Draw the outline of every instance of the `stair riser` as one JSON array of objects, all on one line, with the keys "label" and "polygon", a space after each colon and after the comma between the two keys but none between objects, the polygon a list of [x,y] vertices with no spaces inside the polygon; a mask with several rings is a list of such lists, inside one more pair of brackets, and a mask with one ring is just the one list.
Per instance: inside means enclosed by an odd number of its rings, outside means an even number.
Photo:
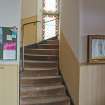
[{"label": "stair riser", "polygon": [[38,67],[56,67],[57,65],[57,63],[25,63],[24,66],[27,67],[32,67],[30,68],[35,67],[37,68]]},{"label": "stair riser", "polygon": [[43,104],[45,103],[41,104],[34,104],[36,103],[32,104],[25,104],[21,103],[21,105],[69,105],[71,104],[67,101],[62,101],[60,102],[51,103],[47,103]]},{"label": "stair riser", "polygon": [[63,88],[57,88],[59,89],[54,89],[50,90],[52,89],[48,90],[38,91],[37,90],[35,91],[30,90],[32,91],[26,91],[22,92],[21,90],[21,96],[26,97],[39,97],[50,96],[54,96],[52,97],[57,96],[65,96],[66,94],[65,93],[65,89]]},{"label": "stair riser", "polygon": [[46,60],[51,61],[56,61],[57,60],[57,56],[32,56],[26,55],[24,56],[25,60],[44,60],[42,61]]},{"label": "stair riser", "polygon": [[58,74],[57,70],[47,70],[35,71],[31,70],[33,71],[29,70],[31,71],[27,70],[29,71],[23,71],[25,72],[21,75],[28,77],[32,77],[41,76],[54,76],[58,75]]},{"label": "stair riser", "polygon": [[58,85],[62,84],[61,81],[61,79],[58,79],[55,78],[51,79],[43,79],[39,80],[41,79],[37,80],[31,79],[32,80],[26,79],[21,80],[22,87],[23,86],[35,86],[33,87],[38,86],[50,86],[57,85],[58,83]]},{"label": "stair riser", "polygon": [[36,49],[38,50],[25,49],[25,53],[35,54],[48,55],[58,55],[58,50],[40,50]]},{"label": "stair riser", "polygon": [[57,45],[48,45],[50,44],[46,45],[44,45],[42,44],[37,47],[40,48],[44,49],[42,48],[47,49],[59,49],[59,46]]},{"label": "stair riser", "polygon": [[58,62],[59,52],[59,42],[56,37],[49,39],[45,41],[43,41],[37,44],[29,45],[31,46],[26,46],[24,50],[24,56],[23,54],[24,60],[24,70],[20,75],[20,105],[70,105],[70,102],[68,97],[66,94],[65,88],[63,84],[61,76],[59,76],[58,71],[59,66]]},{"label": "stair riser", "polygon": [[41,43],[48,44],[59,44],[59,41],[57,40],[48,40]]},{"label": "stair riser", "polygon": [[56,37],[54,37],[46,40],[58,40],[58,36],[55,36]]}]

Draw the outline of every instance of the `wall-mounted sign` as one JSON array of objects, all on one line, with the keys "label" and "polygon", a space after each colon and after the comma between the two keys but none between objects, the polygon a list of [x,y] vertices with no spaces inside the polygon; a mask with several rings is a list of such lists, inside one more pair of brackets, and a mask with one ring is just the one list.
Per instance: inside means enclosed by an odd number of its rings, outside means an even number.
[{"label": "wall-mounted sign", "polygon": [[17,58],[17,28],[15,27],[0,27],[0,60],[16,60]]}]

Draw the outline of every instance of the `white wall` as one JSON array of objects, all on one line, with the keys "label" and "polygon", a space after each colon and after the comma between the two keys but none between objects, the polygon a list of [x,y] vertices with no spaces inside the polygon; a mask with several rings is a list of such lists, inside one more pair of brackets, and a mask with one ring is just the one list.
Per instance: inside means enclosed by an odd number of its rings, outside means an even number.
[{"label": "white wall", "polygon": [[81,47],[80,50],[80,60],[82,63],[86,62],[87,58],[87,35],[92,34],[104,34],[105,36],[105,0],[80,0],[80,28],[81,26],[80,31],[81,35],[80,46]]},{"label": "white wall", "polygon": [[18,28],[17,43],[18,47],[17,45],[17,61],[3,61],[5,62],[1,61],[0,60],[0,64],[6,64],[4,63],[9,64],[19,64],[19,60],[20,50],[19,52],[20,48],[20,35],[21,23],[20,25],[21,21],[21,0],[8,0],[10,1],[6,0],[0,0],[0,27],[11,27],[16,26]]},{"label": "white wall", "polygon": [[[19,105],[19,55],[20,43],[19,38],[20,40],[20,27],[21,11],[20,13],[21,9],[21,0],[0,0],[0,27],[11,27],[16,26],[18,29],[18,39],[17,43],[18,47],[17,56],[17,61],[11,62],[13,61],[6,62],[8,61],[3,62],[0,62],[0,84],[1,82],[0,89],[0,105]],[[6,64],[6,65],[3,64],[7,63]],[[2,63],[2,66],[1,64]]]},{"label": "white wall", "polygon": [[[20,41],[19,43],[20,33],[20,26],[21,12],[20,13],[21,9],[21,1],[19,0],[8,0],[10,1],[6,0],[0,0],[0,26],[3,27],[1,26],[7,27],[11,27],[16,26],[18,29],[18,43],[17,41],[18,45],[17,48],[18,46],[17,57],[18,55],[17,60],[16,62],[15,61],[14,63],[18,63],[19,63],[19,49],[20,45],[19,47]],[[14,62],[12,62],[9,61],[9,63],[12,63]],[[2,61],[1,63],[3,63]]]},{"label": "white wall", "polygon": [[[86,63],[87,61],[87,35],[96,34],[105,35],[105,0],[80,0],[80,62],[82,63]],[[104,85],[105,87],[104,80],[105,80],[104,75],[105,66],[98,64],[100,65],[95,64],[97,65],[80,65],[80,97],[80,105],[104,105],[105,103],[104,98],[105,92],[105,90]]]},{"label": "white wall", "polygon": [[43,12],[42,8],[43,10],[42,6],[44,6],[42,4],[43,0],[38,0],[37,3],[37,20],[41,22],[38,22],[37,25],[37,42],[39,42],[43,39],[42,36],[42,10]]},{"label": "white wall", "polygon": [[75,55],[78,59],[79,53],[79,49],[78,51],[79,47],[79,1],[77,0],[62,0],[62,4],[61,17],[61,32],[63,29],[63,32],[65,36],[68,41],[68,42],[70,45],[75,54]]},{"label": "white wall", "polygon": [[37,0],[22,0],[22,18],[27,18],[32,16],[36,16],[37,14]]},{"label": "white wall", "polygon": [[0,0],[0,26],[14,26],[15,25],[19,27],[20,19],[20,9],[21,5],[20,4],[20,0],[8,0],[10,1],[6,0]]},{"label": "white wall", "polygon": [[80,72],[80,76],[81,74],[80,79],[80,88],[79,101],[79,105],[105,105],[105,74],[104,76],[105,72],[105,65],[81,65],[80,70],[81,68]]},{"label": "white wall", "polygon": [[63,8],[61,12],[61,30],[63,30],[65,36],[73,50],[76,56],[80,62],[81,63],[86,63],[87,61],[87,35],[92,34],[105,34],[105,8],[104,3],[105,5],[105,0],[62,0],[62,8]]}]

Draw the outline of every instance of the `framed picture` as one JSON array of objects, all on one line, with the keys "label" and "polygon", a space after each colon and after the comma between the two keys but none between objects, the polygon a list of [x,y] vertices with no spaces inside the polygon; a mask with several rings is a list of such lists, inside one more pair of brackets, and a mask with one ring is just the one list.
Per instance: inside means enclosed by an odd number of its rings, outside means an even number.
[{"label": "framed picture", "polygon": [[88,63],[96,64],[97,63],[105,63],[105,35],[88,35]]},{"label": "framed picture", "polygon": [[0,27],[0,60],[17,60],[17,30],[18,30],[15,26],[13,27]]}]

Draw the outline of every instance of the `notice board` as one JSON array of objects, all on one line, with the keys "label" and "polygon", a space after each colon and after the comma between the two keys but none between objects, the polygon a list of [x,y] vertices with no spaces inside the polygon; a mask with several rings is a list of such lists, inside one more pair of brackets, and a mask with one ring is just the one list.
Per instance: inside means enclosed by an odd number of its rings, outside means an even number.
[{"label": "notice board", "polygon": [[15,27],[0,27],[0,60],[16,60],[17,58],[17,28]]}]

